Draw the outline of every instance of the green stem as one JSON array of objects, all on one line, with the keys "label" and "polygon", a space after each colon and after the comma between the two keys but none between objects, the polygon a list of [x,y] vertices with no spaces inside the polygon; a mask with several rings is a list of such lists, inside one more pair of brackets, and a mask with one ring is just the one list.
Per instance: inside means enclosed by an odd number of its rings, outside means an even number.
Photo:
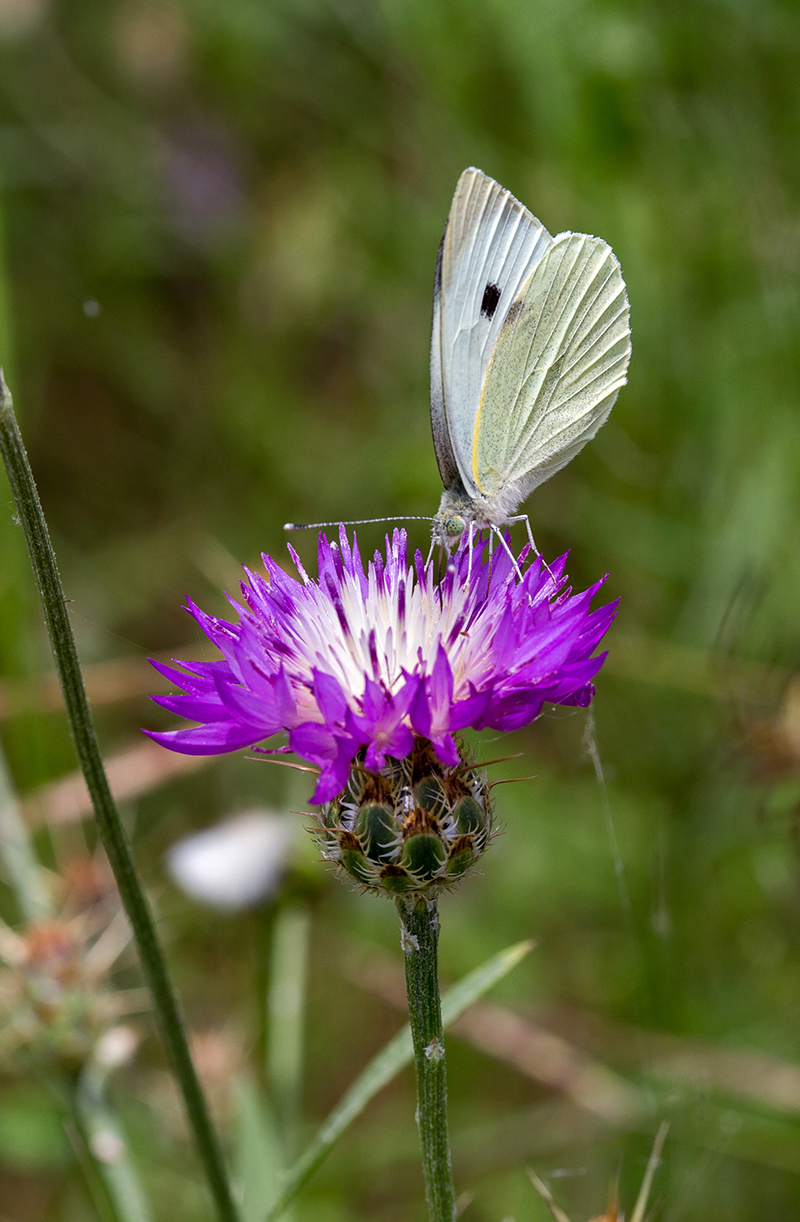
[{"label": "green stem", "polygon": [[452,1222],[455,1217],[455,1199],[451,1168],[447,1124],[446,1069],[438,972],[438,942],[439,924],[436,900],[399,900],[397,904],[401,922],[401,938],[404,955],[409,1015],[413,1040],[418,1102],[417,1115],[428,1208],[431,1222]]},{"label": "green stem", "polygon": [[187,1116],[215,1203],[220,1222],[236,1222],[237,1218],[218,1142],[189,1051],[187,1037],[155,929],[152,914],[137,873],[127,838],[104,771],[82,678],[66,602],[39,497],[14,413],[10,395],[0,372],[0,447],[41,597],[75,748],[92,800],[101,838],[135,937],[144,972],[167,1051],[182,1092]]}]

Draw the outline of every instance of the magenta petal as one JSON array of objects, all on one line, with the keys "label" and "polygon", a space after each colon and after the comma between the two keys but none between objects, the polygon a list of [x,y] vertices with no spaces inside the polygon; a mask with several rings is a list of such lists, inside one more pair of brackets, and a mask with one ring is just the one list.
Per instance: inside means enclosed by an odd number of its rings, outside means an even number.
[{"label": "magenta petal", "polygon": [[419,686],[415,694],[410,707],[409,713],[412,726],[416,733],[422,737],[431,738],[432,720],[426,685],[423,681]]},{"label": "magenta petal", "polygon": [[275,717],[272,707],[240,685],[218,681],[217,688],[220,700],[232,718],[256,728],[261,728],[261,736],[267,736],[284,727]]},{"label": "magenta petal", "polygon": [[432,739],[433,746],[437,756],[441,763],[447,766],[454,767],[458,765],[460,761],[457,749],[452,735],[449,733],[437,736]]},{"label": "magenta petal", "polygon": [[352,761],[359,746],[352,738],[335,736],[323,726],[313,723],[305,723],[290,733],[290,746],[296,754],[320,766],[322,772],[312,801],[321,802],[330,800],[343,790],[347,782]]},{"label": "magenta petal", "polygon": [[304,723],[291,730],[289,740],[292,750],[299,755],[314,762],[326,761],[334,757],[336,750],[336,741],[334,735],[324,725],[317,723]]},{"label": "magenta petal", "polygon": [[378,770],[383,767],[387,755],[396,758],[402,758],[409,754],[413,746],[414,737],[412,731],[403,722],[398,722],[390,731],[383,734],[379,740],[370,742],[367,747],[365,762],[367,768],[371,770]]},{"label": "magenta petal", "polygon": [[584,687],[573,692],[568,696],[561,699],[559,703],[567,706],[588,707],[591,703],[595,694],[595,686],[591,683],[587,683]]},{"label": "magenta petal", "polygon": [[350,761],[344,761],[343,766],[333,763],[325,766],[321,771],[317,785],[310,801],[315,804],[321,804],[331,801],[341,793],[346,786],[350,769]]},{"label": "magenta petal", "polygon": [[157,661],[153,659],[147,659],[151,666],[170,682],[184,691],[199,694],[213,690],[213,680],[208,676],[204,675],[200,676],[191,674],[172,666]]},{"label": "magenta petal", "polygon": [[346,714],[347,702],[341,686],[337,680],[331,675],[315,670],[314,675],[314,689],[317,705],[325,720],[326,724],[331,725],[343,722]]},{"label": "magenta petal", "polygon": [[449,722],[451,730],[459,730],[471,726],[475,726],[490,704],[493,693],[489,690],[472,696],[466,699],[453,704],[450,711]]},{"label": "magenta petal", "polygon": [[537,718],[545,701],[575,706],[589,704],[605,653],[594,655],[616,612],[616,603],[591,611],[591,602],[602,582],[575,594],[566,582],[564,555],[547,568],[525,548],[519,557],[522,579],[504,548],[490,556],[486,540],[463,538],[439,581],[418,553],[409,565],[405,532],[394,530],[383,551],[365,566],[355,540],[341,527],[337,543],[319,536],[319,579],[313,580],[296,561],[300,580],[288,575],[270,557],[264,557],[265,576],[245,570],[241,603],[231,600],[233,621],[209,616],[191,602],[188,607],[201,629],[224,655],[215,662],[155,663],[156,669],[182,693],[157,697],[160,706],[200,725],[151,736],[173,750],[207,755],[237,749],[281,731],[289,734],[291,749],[320,768],[316,800],[326,800],[343,789],[353,760],[362,748],[368,768],[380,769],[388,758],[408,755],[416,734],[430,739],[442,763],[453,765],[458,759],[453,734],[468,727],[518,728]]},{"label": "magenta petal", "polygon": [[367,676],[362,702],[363,713],[365,722],[376,722],[386,714],[387,706],[391,708],[391,703],[379,683]]},{"label": "magenta petal", "polygon": [[441,708],[447,705],[452,701],[453,693],[453,679],[451,667],[444,647],[440,644],[437,653],[436,659],[429,682],[429,693],[432,706],[436,708]]},{"label": "magenta petal", "polygon": [[217,754],[237,750],[244,747],[251,746],[266,735],[247,727],[229,723],[216,722],[191,729],[165,732],[142,731],[161,745],[173,751],[191,755]]},{"label": "magenta petal", "polygon": [[545,701],[543,696],[538,691],[534,691],[516,693],[510,696],[492,703],[477,721],[477,728],[491,728],[510,732],[527,726],[540,715]]},{"label": "magenta petal", "polygon": [[192,721],[208,722],[224,720],[228,717],[228,713],[223,703],[218,699],[209,698],[205,699],[188,695],[183,696],[151,696],[152,701],[167,711]]}]

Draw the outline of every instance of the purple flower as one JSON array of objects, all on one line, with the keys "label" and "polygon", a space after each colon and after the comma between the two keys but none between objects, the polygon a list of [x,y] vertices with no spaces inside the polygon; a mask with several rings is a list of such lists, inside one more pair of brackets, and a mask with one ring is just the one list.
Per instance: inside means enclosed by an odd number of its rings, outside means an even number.
[{"label": "purple flower", "polygon": [[266,579],[247,570],[236,624],[210,616],[191,603],[187,607],[223,657],[218,662],[181,662],[182,670],[154,662],[155,667],[182,689],[183,695],[154,698],[161,706],[200,725],[150,736],[168,748],[190,754],[214,754],[251,746],[280,732],[288,732],[288,749],[321,769],[314,802],[328,802],[345,788],[353,758],[364,747],[366,768],[379,771],[387,757],[404,758],[411,750],[416,735],[430,740],[442,765],[455,766],[459,761],[453,734],[468,727],[515,730],[534,721],[546,703],[588,706],[594,693],[592,681],[607,655],[591,656],[615,616],[616,602],[592,611],[589,604],[603,581],[574,596],[566,583],[563,556],[547,569],[538,558],[519,577],[530,550],[526,546],[516,567],[502,548],[489,557],[484,543],[474,545],[471,566],[468,539],[464,538],[440,582],[418,551],[409,565],[405,531],[395,530],[384,557],[378,552],[365,571],[354,536],[352,549],[342,527],[339,545],[319,537],[319,580],[311,580],[290,547],[301,580],[288,576],[269,556],[263,556]]}]

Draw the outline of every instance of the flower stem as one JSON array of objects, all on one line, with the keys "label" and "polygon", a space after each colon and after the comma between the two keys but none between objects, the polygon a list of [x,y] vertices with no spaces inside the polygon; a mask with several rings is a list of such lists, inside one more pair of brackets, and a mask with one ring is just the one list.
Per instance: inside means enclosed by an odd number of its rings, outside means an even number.
[{"label": "flower stem", "polygon": [[447,1125],[446,1069],[438,973],[438,944],[439,922],[436,900],[417,899],[397,900],[401,924],[401,938],[404,954],[409,1016],[413,1040],[418,1102],[417,1115],[428,1208],[431,1222],[453,1222],[455,1215],[455,1197],[452,1177]]},{"label": "flower stem", "polygon": [[130,921],[164,1041],[183,1095],[188,1120],[216,1207],[220,1222],[236,1222],[237,1218],[217,1138],[190,1055],[185,1029],[156,933],[152,914],[135,866],[126,835],[105,774],[85,690],[64,595],[50,538],[22,438],[15,418],[10,395],[0,372],[0,447],[40,593],[75,748],[94,807],[100,835],[117,882],[124,908]]}]

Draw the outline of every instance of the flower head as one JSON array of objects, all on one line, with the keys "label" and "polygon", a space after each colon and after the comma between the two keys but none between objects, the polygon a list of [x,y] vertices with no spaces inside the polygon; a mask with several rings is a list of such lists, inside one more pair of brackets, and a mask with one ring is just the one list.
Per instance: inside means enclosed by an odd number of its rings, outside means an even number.
[{"label": "flower head", "polygon": [[116,982],[113,975],[119,958],[129,943],[130,929],[121,910],[119,895],[104,867],[94,859],[80,858],[67,862],[61,882],[66,884],[65,903],[54,915],[32,920],[16,931],[0,923],[0,1070],[4,1075],[58,1069],[72,1075],[91,1061],[109,1057],[109,1042],[124,1041],[131,1055],[138,1041],[130,1029],[117,1026],[121,1017],[144,1007]]},{"label": "flower head", "polygon": [[522,572],[530,550],[526,547],[516,564],[504,549],[487,555],[487,545],[462,542],[440,581],[418,551],[409,564],[405,532],[398,530],[365,569],[354,537],[352,548],[342,527],[338,544],[319,536],[319,579],[312,581],[291,548],[299,579],[287,575],[271,557],[263,556],[266,578],[246,570],[236,624],[207,615],[191,602],[188,609],[223,656],[220,661],[181,663],[183,670],[153,662],[157,669],[182,689],[184,695],[154,698],[163,708],[201,724],[191,728],[150,735],[164,746],[190,754],[215,754],[253,745],[280,732],[288,733],[288,749],[321,768],[313,801],[326,803],[344,791],[356,755],[367,770],[380,771],[388,758],[408,757],[417,738],[429,740],[441,765],[453,768],[460,762],[453,735],[466,727],[514,730],[533,722],[546,703],[588,705],[594,693],[592,682],[606,655],[591,656],[615,616],[616,603],[592,611],[589,603],[602,582],[573,595],[564,576],[564,556],[548,568],[538,558]]}]

